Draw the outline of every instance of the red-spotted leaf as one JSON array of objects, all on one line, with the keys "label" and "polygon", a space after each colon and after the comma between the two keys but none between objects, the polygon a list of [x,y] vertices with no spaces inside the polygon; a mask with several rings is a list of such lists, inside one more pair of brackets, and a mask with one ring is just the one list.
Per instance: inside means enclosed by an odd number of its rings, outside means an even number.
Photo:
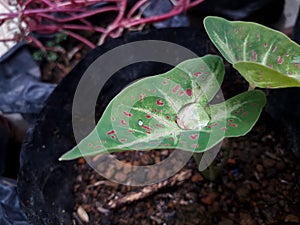
[{"label": "red-spotted leaf", "polygon": [[[188,60],[180,64],[170,71],[161,75],[145,78],[130,85],[120,92],[110,103],[93,131],[73,149],[62,156],[60,160],[68,160],[83,156],[93,155],[105,152],[114,152],[122,150],[144,150],[158,148],[176,148],[180,138],[180,133],[185,129],[194,129],[198,131],[209,123],[211,117],[205,108],[210,100],[213,98],[219,89],[224,77],[224,66],[221,58],[217,56],[209,55],[204,57]],[[189,115],[194,115],[194,119],[192,123],[185,117],[187,108]],[[187,107],[185,106],[196,103],[197,106]]]},{"label": "red-spotted leaf", "polygon": [[271,29],[262,25],[250,22],[244,22],[238,21],[234,22],[228,21],[222,18],[209,16],[205,18],[204,22],[205,28],[211,40],[222,54],[241,74],[250,84],[252,87],[271,88],[294,87],[300,87],[300,64],[299,60],[300,52],[300,46],[288,38],[287,36],[280,32]]}]

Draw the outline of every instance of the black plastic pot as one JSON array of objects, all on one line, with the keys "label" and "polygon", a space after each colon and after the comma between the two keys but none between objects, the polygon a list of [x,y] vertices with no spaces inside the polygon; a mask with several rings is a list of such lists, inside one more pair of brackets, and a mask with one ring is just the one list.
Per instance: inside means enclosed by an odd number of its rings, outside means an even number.
[{"label": "black plastic pot", "polygon": [[[65,162],[59,162],[58,158],[75,144],[73,134],[71,120],[71,114],[72,102],[76,87],[81,77],[91,63],[101,55],[109,50],[126,43],[141,40],[162,40],[176,43],[193,51],[200,56],[210,53],[215,54],[215,50],[208,40],[206,34],[196,30],[188,28],[179,28],[175,29],[165,29],[148,31],[143,33],[133,33],[118,39],[112,40],[97,48],[92,51],[72,70],[50,96],[37,121],[34,128],[29,131],[21,153],[21,167],[18,180],[18,191],[20,198],[22,204],[30,222],[35,225],[46,225],[71,224],[71,217],[74,204],[73,189],[73,185],[76,175],[73,170],[73,166],[77,161]],[[137,79],[146,76],[154,75],[168,70],[170,66],[153,62],[144,62],[130,65],[115,74],[101,91],[98,104],[103,109],[110,100],[114,96],[123,88],[128,84]]]}]

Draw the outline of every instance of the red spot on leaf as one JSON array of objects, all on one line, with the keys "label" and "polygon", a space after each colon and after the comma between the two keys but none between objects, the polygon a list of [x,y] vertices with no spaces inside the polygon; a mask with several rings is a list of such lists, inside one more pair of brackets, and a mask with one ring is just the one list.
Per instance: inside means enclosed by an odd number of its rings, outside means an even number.
[{"label": "red spot on leaf", "polygon": [[237,127],[237,124],[230,123],[229,126],[233,127]]},{"label": "red spot on leaf", "polygon": [[121,139],[120,142],[126,142],[126,139]]},{"label": "red spot on leaf", "polygon": [[167,119],[170,120],[170,116],[166,116]]},{"label": "red spot on leaf", "polygon": [[267,43],[264,43],[264,47],[266,48],[268,46]]},{"label": "red spot on leaf", "polygon": [[169,146],[171,145],[169,144],[164,144],[164,146],[168,147]]},{"label": "red spot on leaf", "polygon": [[254,61],[257,61],[257,54],[253,49],[252,51],[252,56]]},{"label": "red spot on leaf", "polygon": [[156,127],[165,127],[161,124],[157,124],[159,123],[155,124]]},{"label": "red spot on leaf", "polygon": [[155,114],[157,111],[157,109],[154,109]]},{"label": "red spot on leaf", "polygon": [[184,95],[184,92],[182,91],[181,90],[179,95],[182,96]]},{"label": "red spot on leaf", "polygon": [[129,133],[133,133],[134,131],[131,129],[128,130]]},{"label": "red spot on leaf", "polygon": [[142,129],[143,128],[147,130],[152,130],[152,128],[148,126],[144,125],[142,125]]},{"label": "red spot on leaf", "polygon": [[282,64],[284,61],[284,59],[279,56],[278,55],[277,60],[278,64]]},{"label": "red spot on leaf", "polygon": [[150,115],[146,115],[146,118],[149,119],[152,117]]},{"label": "red spot on leaf", "polygon": [[112,139],[116,139],[115,138],[114,134],[113,136],[111,136]]},{"label": "red spot on leaf", "polygon": [[111,117],[111,120],[114,121],[115,121],[115,117]]},{"label": "red spot on leaf", "polygon": [[152,92],[155,93],[156,93],[156,89],[153,89]]},{"label": "red spot on leaf", "polygon": [[288,57],[289,56],[289,52],[286,52],[285,56]]},{"label": "red spot on leaf", "polygon": [[124,121],[126,120],[122,120],[120,121],[122,125],[127,126],[128,124]]},{"label": "red spot on leaf", "polygon": [[188,96],[192,96],[192,90],[191,89],[187,89],[186,92],[186,93]]},{"label": "red spot on leaf", "polygon": [[257,33],[257,37],[259,42],[261,39],[260,40],[261,36],[260,38],[260,33]]},{"label": "red spot on leaf", "polygon": [[96,146],[95,145],[95,149],[99,149],[103,147],[100,145]]},{"label": "red spot on leaf", "polygon": [[90,147],[92,147],[94,145],[90,143],[90,144],[87,145]]},{"label": "red spot on leaf", "polygon": [[199,145],[197,144],[192,144],[192,148],[196,149],[196,147],[197,149]]},{"label": "red spot on leaf", "polygon": [[194,76],[198,78],[198,76],[202,74],[202,72],[197,72],[193,74],[195,75]]},{"label": "red spot on leaf", "polygon": [[190,138],[193,140],[197,139],[199,136],[198,134],[193,134],[195,135],[190,135]]},{"label": "red spot on leaf", "polygon": [[125,111],[123,111],[123,113],[125,116],[132,117],[132,114]]},{"label": "red spot on leaf", "polygon": [[159,98],[156,102],[157,105],[162,106],[164,105],[164,102],[160,99]]},{"label": "red spot on leaf", "polygon": [[273,64],[272,66],[270,63],[269,68],[273,68]]},{"label": "red spot on leaf", "polygon": [[235,120],[231,119],[227,121],[232,122]]},{"label": "red spot on leaf", "polygon": [[181,85],[177,84],[172,91],[174,93],[175,93],[179,90],[180,86]]},{"label": "red spot on leaf", "polygon": [[204,81],[206,78],[205,76],[202,76],[201,79],[202,80]]},{"label": "red spot on leaf", "polygon": [[224,127],[220,129],[223,131],[226,131],[227,129],[228,128]]},{"label": "red spot on leaf", "polygon": [[242,117],[243,117],[247,116],[248,112],[244,112],[243,114],[242,112]]},{"label": "red spot on leaf", "polygon": [[163,81],[163,84],[166,85],[169,83],[167,81]]},{"label": "red spot on leaf", "polygon": [[271,51],[274,52],[277,50],[277,46],[274,46],[273,50]]},{"label": "red spot on leaf", "polygon": [[110,130],[112,131],[108,131],[107,134],[108,135],[115,134],[117,132],[114,130]]},{"label": "red spot on leaf", "polygon": [[218,126],[218,123],[213,123],[215,124],[211,124],[208,126],[206,127],[210,128]]},{"label": "red spot on leaf", "polygon": [[140,101],[142,101],[144,99],[145,95],[144,93],[139,96]]}]

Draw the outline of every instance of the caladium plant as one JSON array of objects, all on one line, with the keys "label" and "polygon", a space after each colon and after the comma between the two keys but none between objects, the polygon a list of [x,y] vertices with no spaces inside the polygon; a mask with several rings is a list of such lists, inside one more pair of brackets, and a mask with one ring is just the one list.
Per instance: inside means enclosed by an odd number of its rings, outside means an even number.
[{"label": "caladium plant", "polygon": [[245,92],[221,103],[215,104],[209,104],[219,90],[224,76],[224,65],[220,56],[208,55],[201,58],[190,59],[181,63],[166,73],[142,79],[130,85],[123,90],[110,102],[99,121],[94,130],[75,147],[63,155],[59,160],[69,160],[84,156],[89,156],[103,153],[130,150],[169,149],[179,149],[188,151],[201,152],[206,151],[227,137],[235,137],[244,135],[251,130],[258,118],[266,102],[265,96],[263,92],[256,90]]},{"label": "caladium plant", "polygon": [[204,23],[205,28],[211,40],[215,45],[227,61],[231,63],[249,83],[251,88],[254,89],[255,87],[266,88],[300,87],[300,46],[288,38],[287,36],[280,32],[256,23],[238,21],[232,22],[219,17],[210,16],[205,18]]}]

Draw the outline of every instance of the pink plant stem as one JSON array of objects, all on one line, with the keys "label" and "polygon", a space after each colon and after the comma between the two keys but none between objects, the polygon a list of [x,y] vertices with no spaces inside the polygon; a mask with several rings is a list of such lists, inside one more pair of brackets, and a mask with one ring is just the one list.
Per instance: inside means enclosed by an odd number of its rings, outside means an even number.
[{"label": "pink plant stem", "polygon": [[118,11],[118,8],[116,7],[106,7],[104,8],[103,8],[86,13],[83,13],[79,15],[73,15],[68,18],[62,18],[64,19],[58,18],[56,18],[52,16],[50,16],[44,13],[40,14],[39,15],[46,18],[60,23],[64,23],[85,18],[98,14],[110,11]]},{"label": "pink plant stem", "polygon": [[[152,17],[135,20],[129,20],[124,22],[124,24],[121,24],[127,28],[136,26],[141,24],[148,23],[160,22],[161,21],[170,18],[183,12],[184,10],[177,7],[178,8],[176,8],[172,10],[168,13],[162,15],[154,16]],[[197,0],[198,5],[199,4],[205,0]],[[188,9],[191,7],[187,6],[187,10]]]},{"label": "pink plant stem", "polygon": [[70,31],[65,30],[62,32],[64,32],[68,35],[78,40],[88,46],[92,49],[96,47],[96,45],[95,45],[91,42],[79,35]]},{"label": "pink plant stem", "polygon": [[141,0],[135,4],[131,9],[127,15],[127,18],[131,18],[141,6],[143,6],[146,2],[147,4],[148,0]]},{"label": "pink plant stem", "polygon": [[63,29],[77,30],[94,31],[102,33],[105,33],[106,30],[103,28],[98,26],[91,27],[93,28],[84,25],[70,24],[65,24],[63,25],[40,25],[37,27],[31,27],[31,31],[41,32],[50,31],[46,33],[48,33],[61,31]]}]

